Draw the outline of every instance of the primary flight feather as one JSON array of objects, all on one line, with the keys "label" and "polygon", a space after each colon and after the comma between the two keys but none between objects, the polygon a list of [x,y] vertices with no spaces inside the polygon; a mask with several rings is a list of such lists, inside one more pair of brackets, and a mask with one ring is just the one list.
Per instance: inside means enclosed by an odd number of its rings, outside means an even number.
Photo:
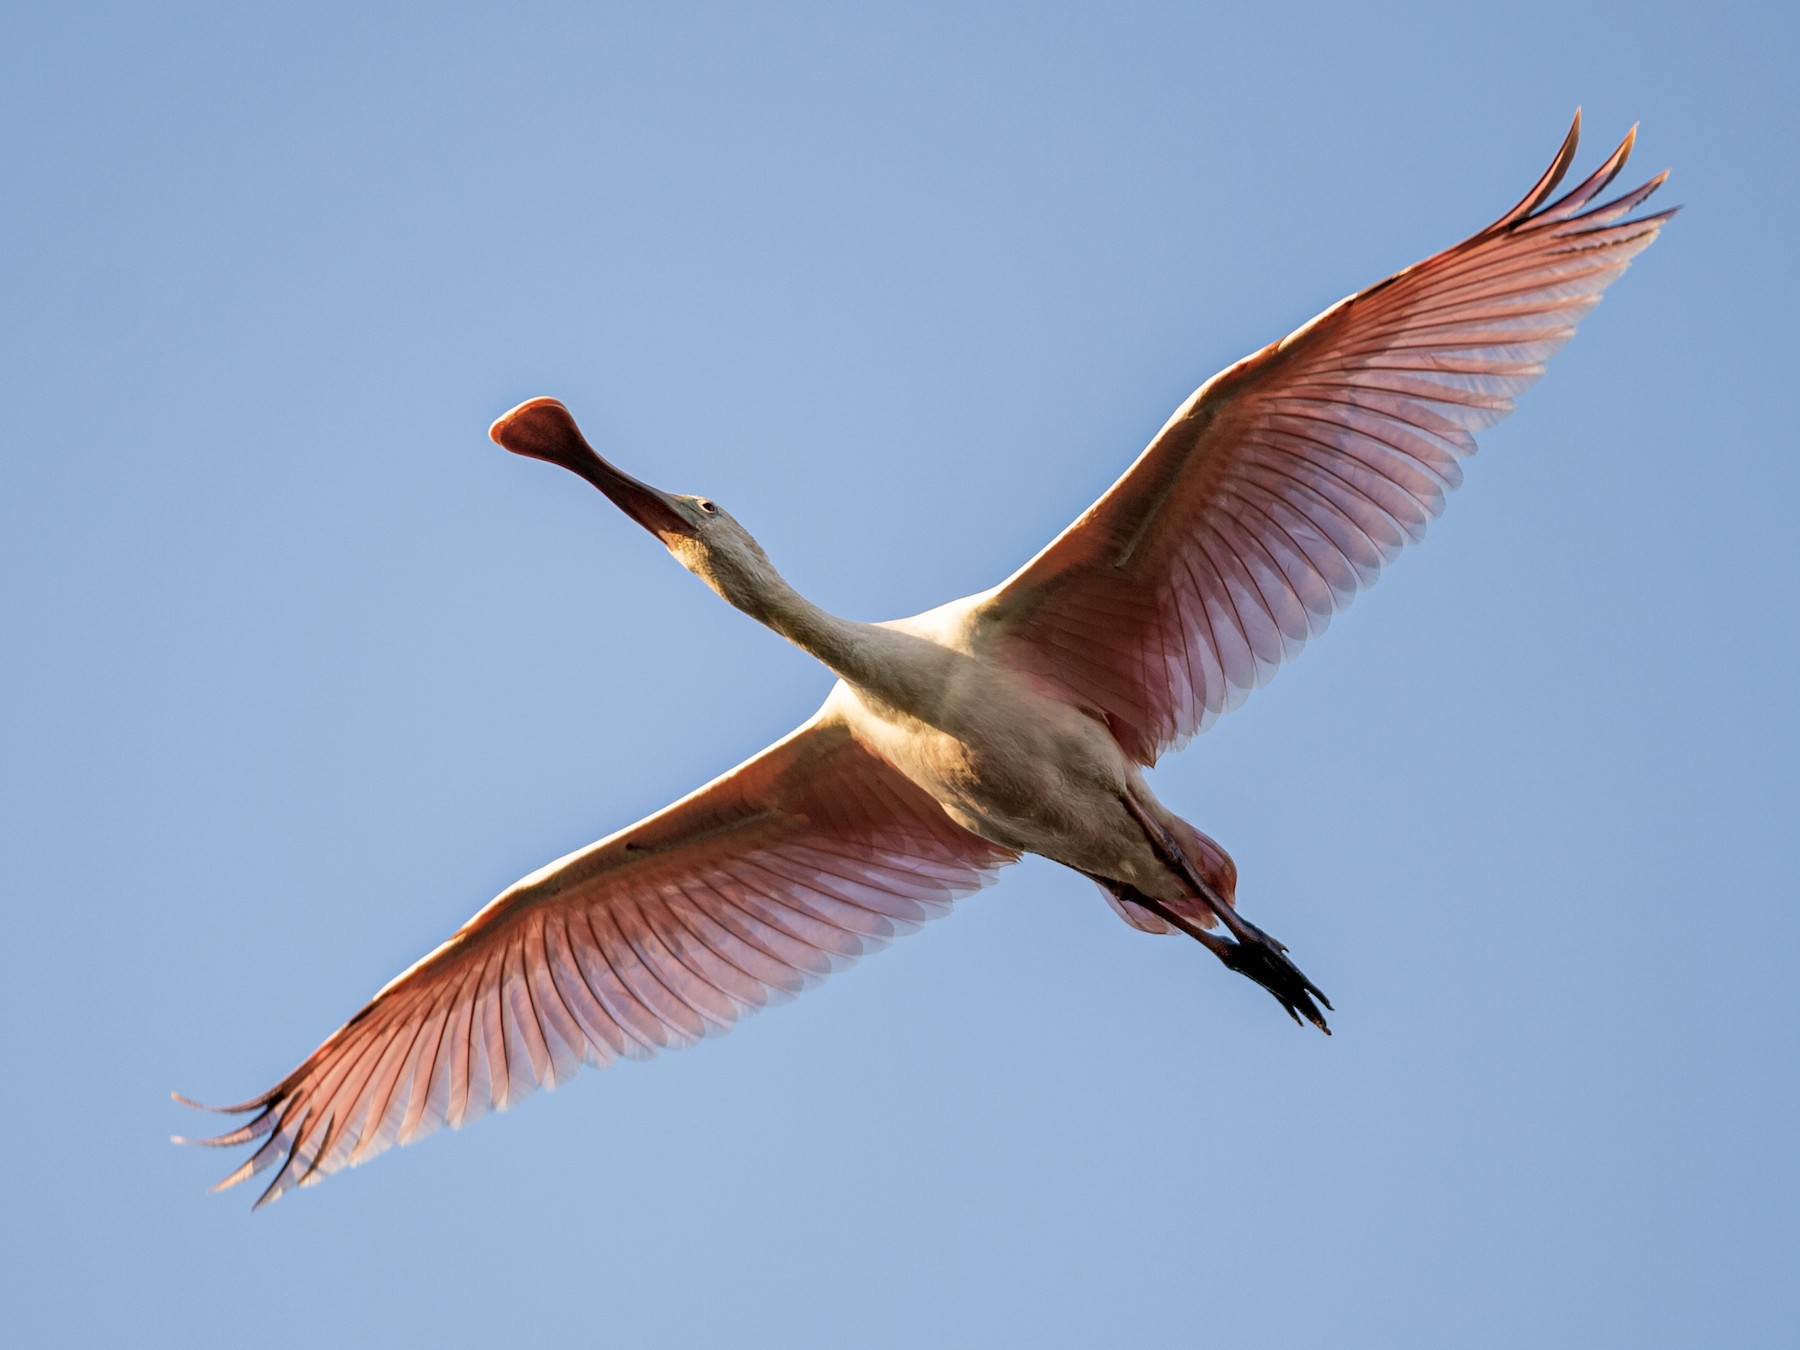
[{"label": "primary flight feather", "polygon": [[1184,932],[1322,1031],[1330,1004],[1276,941],[1236,912],[1236,869],[1222,847],[1158,803],[1139,771],[1231,707],[1312,636],[1440,511],[1478,432],[1498,420],[1673,212],[1633,215],[1666,175],[1604,202],[1598,200],[1628,159],[1632,135],[1579,187],[1551,201],[1576,152],[1579,115],[1551,166],[1519,204],[1478,234],[1353,296],[1208,381],[1178,409],[1140,457],[1093,507],[1001,586],[908,619],[870,625],[835,618],[792,590],[744,528],[709,500],[652,489],[595,455],[560,402],[535,398],[500,417],[490,433],[505,448],[567,467],[593,483],[725,599],[813,654],[840,677],[818,714],[783,740],[670,807],[519,881],[376,996],[273,1089],[222,1111],[255,1112],[248,1124],[201,1143],[256,1147],[220,1187],[275,1169],[257,1204],[448,1124],[453,1127],[594,1066],[686,1044],[798,990],[937,913],[1027,851],[1085,872],[1126,920],[1147,932]]}]

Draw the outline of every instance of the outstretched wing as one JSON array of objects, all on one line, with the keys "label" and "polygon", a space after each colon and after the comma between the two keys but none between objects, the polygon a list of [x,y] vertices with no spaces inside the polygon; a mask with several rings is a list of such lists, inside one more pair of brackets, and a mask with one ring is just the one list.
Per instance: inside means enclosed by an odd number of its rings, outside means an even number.
[{"label": "outstretched wing", "polygon": [[1579,114],[1553,164],[1521,203],[1475,236],[1337,304],[1292,334],[1213,377],[1182,405],[1125,475],[1085,514],[985,600],[975,622],[994,655],[1059,687],[1106,719],[1128,752],[1143,764],[1202,729],[1263,682],[1439,513],[1480,430],[1503,418],[1606,288],[1654,238],[1671,212],[1630,217],[1667,174],[1608,202],[1592,204],[1626,163],[1636,130],[1589,180],[1546,206],[1575,155]]},{"label": "outstretched wing", "polygon": [[281,1164],[258,1204],[448,1124],[452,1128],[571,1077],[581,1065],[647,1057],[727,1028],[742,1014],[795,992],[947,908],[950,900],[987,882],[995,868],[1017,857],[956,826],[933,800],[857,743],[840,723],[816,718],[757,756],[666,810],[522,879],[483,909],[442,946],[398,977],[273,1089],[226,1111],[258,1112],[249,1123],[203,1144],[261,1144],[219,1189]]}]

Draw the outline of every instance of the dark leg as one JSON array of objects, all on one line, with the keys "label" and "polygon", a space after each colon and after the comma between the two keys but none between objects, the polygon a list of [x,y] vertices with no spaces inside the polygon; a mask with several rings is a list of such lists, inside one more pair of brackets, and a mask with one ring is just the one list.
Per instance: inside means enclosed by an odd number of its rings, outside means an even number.
[{"label": "dark leg", "polygon": [[1166,864],[1218,918],[1235,941],[1227,942],[1179,914],[1175,909],[1130,887],[1122,887],[1122,897],[1144,908],[1197,940],[1232,970],[1246,976],[1269,991],[1299,1025],[1303,1016],[1327,1035],[1331,1032],[1318,1006],[1331,1010],[1331,1002],[1286,955],[1286,946],[1238,915],[1201,876],[1175,840],[1127,794],[1124,802]]}]

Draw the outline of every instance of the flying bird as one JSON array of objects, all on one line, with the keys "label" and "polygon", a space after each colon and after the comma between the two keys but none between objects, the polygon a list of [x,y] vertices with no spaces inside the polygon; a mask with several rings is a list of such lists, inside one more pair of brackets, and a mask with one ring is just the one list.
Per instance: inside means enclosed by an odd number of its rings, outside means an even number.
[{"label": "flying bird", "polygon": [[670,807],[522,878],[386,987],[274,1088],[224,1111],[256,1114],[205,1144],[257,1146],[217,1190],[276,1168],[258,1204],[448,1125],[453,1128],[593,1066],[685,1045],[817,980],[948,907],[1028,851],[1087,874],[1125,921],[1148,933],[1184,933],[1272,995],[1293,1018],[1325,1030],[1330,1003],[1275,939],[1237,911],[1237,871],[1225,849],[1156,800],[1141,771],[1229,709],[1315,634],[1439,513],[1480,430],[1498,421],[1673,212],[1632,215],[1667,176],[1599,203],[1628,158],[1636,129],[1586,182],[1551,201],[1577,150],[1579,112],[1551,166],[1515,207],[1472,237],[1349,298],[1201,385],[1101,499],[999,586],[906,619],[862,624],[827,614],[788,585],[747,530],[711,499],[656,490],[596,455],[561,402],[532,398],[493,423],[497,444],[583,476],[724,599],[816,657],[839,678],[817,714],[788,736]]}]

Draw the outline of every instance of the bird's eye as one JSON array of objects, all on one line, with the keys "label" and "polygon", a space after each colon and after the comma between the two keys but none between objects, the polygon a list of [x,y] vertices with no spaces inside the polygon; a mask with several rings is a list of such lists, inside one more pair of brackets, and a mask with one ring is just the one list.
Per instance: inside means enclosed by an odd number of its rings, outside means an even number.
[{"label": "bird's eye", "polygon": [[697,504],[702,511],[709,515],[714,515],[718,514],[718,508],[714,503],[706,499],[699,499]]}]

